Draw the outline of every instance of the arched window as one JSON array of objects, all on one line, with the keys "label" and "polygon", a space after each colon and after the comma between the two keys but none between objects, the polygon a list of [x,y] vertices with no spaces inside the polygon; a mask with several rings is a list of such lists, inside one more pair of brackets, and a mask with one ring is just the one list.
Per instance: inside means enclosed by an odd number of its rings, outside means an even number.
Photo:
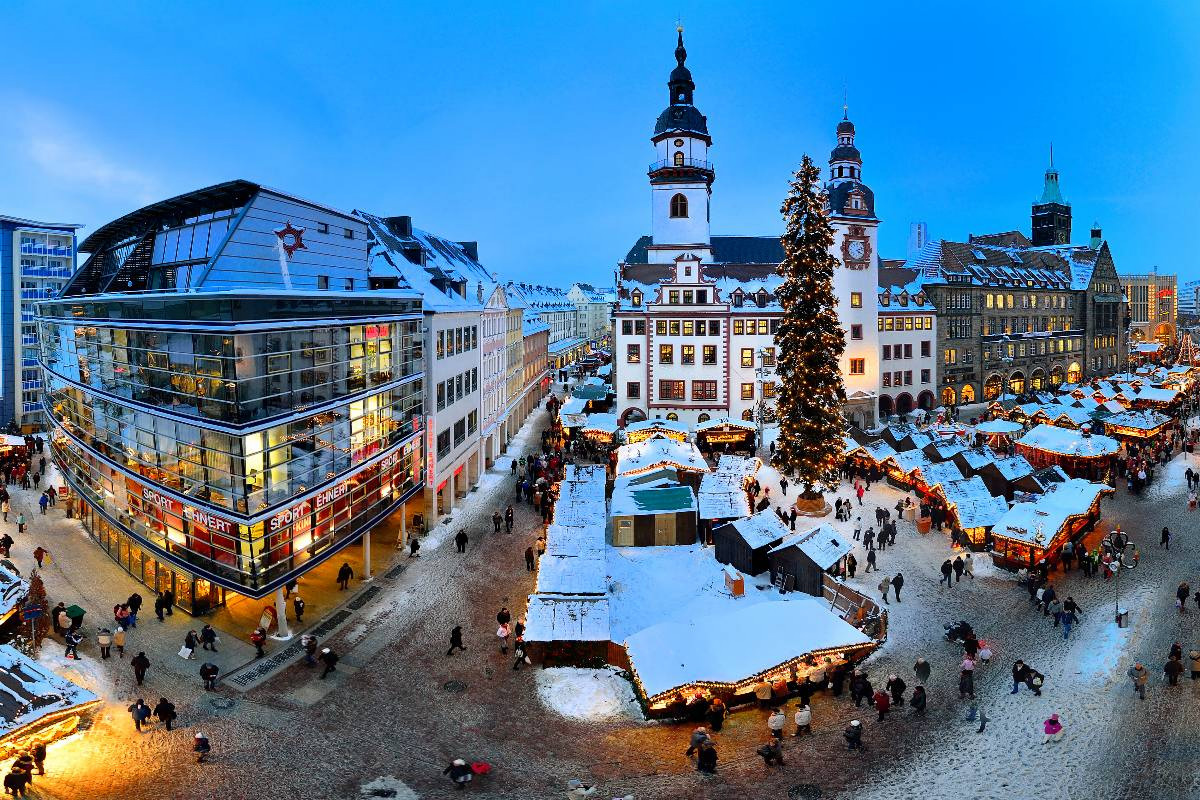
[{"label": "arched window", "polygon": [[961,403],[964,405],[972,404],[975,400],[975,392],[972,385],[968,384],[962,387],[961,392]]},{"label": "arched window", "polygon": [[993,374],[987,378],[984,384],[983,396],[985,401],[990,401],[999,397],[1003,383],[1003,379],[1001,375],[997,374]]},{"label": "arched window", "polygon": [[679,418],[677,413],[673,412],[667,413],[666,419],[669,421],[678,421]]},{"label": "arched window", "polygon": [[643,294],[638,290],[634,290],[631,295],[632,304],[635,306],[639,306],[642,304]]},{"label": "arched window", "polygon": [[1053,387],[1058,387],[1064,382],[1064,373],[1062,367],[1056,365],[1051,369],[1050,376],[1050,385]]},{"label": "arched window", "polygon": [[674,155],[674,166],[684,166],[684,155],[682,151],[677,151]]},{"label": "arched window", "polygon": [[682,194],[676,194],[671,198],[670,205],[670,217],[675,218],[688,218],[688,201],[686,196]]},{"label": "arched window", "polygon": [[1026,384],[1025,375],[1019,371],[1015,371],[1009,377],[1009,392],[1019,395],[1024,393]]},{"label": "arched window", "polygon": [[954,405],[956,400],[956,393],[954,387],[944,387],[941,393],[941,401],[942,405],[948,407]]},{"label": "arched window", "polygon": [[703,423],[708,421],[711,419],[711,415],[707,413],[701,413],[697,418],[698,423]]},{"label": "arched window", "polygon": [[741,417],[743,421],[753,421],[753,413],[751,409],[747,409],[742,412]]},{"label": "arched window", "polygon": [[1078,362],[1074,362],[1068,367],[1067,374],[1067,382],[1073,384],[1079,383],[1082,376],[1082,371]]}]

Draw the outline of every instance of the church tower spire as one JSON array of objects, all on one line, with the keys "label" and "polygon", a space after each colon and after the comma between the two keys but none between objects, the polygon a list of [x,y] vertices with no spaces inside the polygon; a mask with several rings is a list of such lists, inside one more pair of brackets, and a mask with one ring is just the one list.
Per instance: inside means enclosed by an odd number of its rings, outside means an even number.
[{"label": "church tower spire", "polygon": [[1040,198],[1032,206],[1032,231],[1031,241],[1034,246],[1044,246],[1069,244],[1071,236],[1072,215],[1070,203],[1063,198],[1059,181],[1059,173],[1053,163],[1053,144],[1050,148],[1050,163],[1045,172],[1043,190]]}]

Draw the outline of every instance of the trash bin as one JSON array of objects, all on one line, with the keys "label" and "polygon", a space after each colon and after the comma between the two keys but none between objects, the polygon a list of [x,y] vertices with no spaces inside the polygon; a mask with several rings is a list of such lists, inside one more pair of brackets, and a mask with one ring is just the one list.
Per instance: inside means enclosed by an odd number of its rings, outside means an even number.
[{"label": "trash bin", "polygon": [[918,518],[917,523],[917,530],[919,534],[927,534],[931,529],[932,519],[928,516]]},{"label": "trash bin", "polygon": [[1117,610],[1116,619],[1117,623],[1120,628],[1124,628],[1129,626],[1129,610],[1121,608]]}]

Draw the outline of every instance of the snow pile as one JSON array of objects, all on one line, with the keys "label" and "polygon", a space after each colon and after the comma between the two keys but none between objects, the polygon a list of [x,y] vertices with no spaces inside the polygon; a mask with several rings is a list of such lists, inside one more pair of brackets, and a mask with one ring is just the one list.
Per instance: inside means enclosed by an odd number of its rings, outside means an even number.
[{"label": "snow pile", "polygon": [[393,798],[393,800],[418,800],[419,795],[399,779],[389,775],[375,779],[360,786],[360,798]]},{"label": "snow pile", "polygon": [[600,669],[566,668],[550,668],[537,671],[536,676],[538,698],[545,707],[568,719],[586,721],[642,719],[641,707],[635,697],[632,684],[612,667]]}]

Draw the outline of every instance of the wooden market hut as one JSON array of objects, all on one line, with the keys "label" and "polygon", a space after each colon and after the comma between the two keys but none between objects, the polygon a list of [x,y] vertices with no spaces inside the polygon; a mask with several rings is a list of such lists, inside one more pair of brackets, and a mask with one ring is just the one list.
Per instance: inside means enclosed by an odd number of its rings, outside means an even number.
[{"label": "wooden market hut", "polygon": [[1100,516],[1100,500],[1103,496],[1113,494],[1114,490],[1106,485],[1076,478],[1055,485],[1032,502],[1014,504],[992,527],[992,557],[997,566],[1012,570],[1031,568],[1043,560],[1052,565],[1060,557],[1063,545],[1068,541],[1076,542],[1092,529]]},{"label": "wooden market hut", "polygon": [[745,574],[753,576],[769,570],[768,552],[782,541],[791,531],[784,525],[773,508],[768,508],[749,517],[733,521],[714,528],[713,533],[716,561],[731,565]]},{"label": "wooden market hut", "polygon": [[758,458],[729,455],[722,455],[715,470],[703,476],[697,494],[699,531],[706,543],[711,543],[713,528],[730,521],[750,516],[753,512],[747,487],[762,464]]},{"label": "wooden market hut", "polygon": [[697,489],[703,474],[710,471],[709,465],[694,444],[661,435],[656,435],[647,439],[619,447],[615,454],[616,461],[615,476],[620,477],[648,472],[664,467],[670,467],[679,472],[680,482]]},{"label": "wooden market hut", "polygon": [[690,545],[696,541],[697,525],[697,500],[690,487],[677,484],[649,487],[626,481],[619,481],[614,489],[610,507],[612,522],[612,545],[617,546],[641,546]]},{"label": "wooden market hut", "polygon": [[86,688],[54,673],[38,662],[24,655],[9,645],[0,645],[0,736],[0,757],[7,759],[15,757],[19,751],[30,749],[35,741],[52,742],[70,735],[91,719],[100,709],[102,700]]},{"label": "wooden market hut", "polygon": [[1027,459],[1019,455],[1013,456],[1002,455],[985,448],[966,451],[956,456],[955,460],[965,477],[980,476],[991,494],[1002,496],[1011,500],[1015,494],[1022,492],[1037,492],[1042,489],[1033,477],[1034,467]]},{"label": "wooden market hut", "polygon": [[1008,509],[1008,504],[1004,497],[992,495],[981,478],[977,475],[963,480],[948,482],[939,486],[939,491],[944,499],[952,532],[961,531],[973,548],[980,549],[986,546],[992,527]]},{"label": "wooden market hut", "polygon": [[1172,426],[1173,418],[1156,410],[1146,409],[1144,410],[1130,410],[1104,418],[1103,427],[1106,435],[1116,439],[1139,444],[1154,442]]},{"label": "wooden market hut", "polygon": [[1027,432],[1016,444],[1017,452],[1024,457],[1036,468],[1059,466],[1071,477],[1092,480],[1107,480],[1121,444],[1110,437],[1093,434],[1087,429],[1073,430],[1047,425],[1040,425]]},{"label": "wooden market hut", "polygon": [[696,445],[703,451],[723,452],[727,449],[733,452],[754,452],[756,440],[756,427],[753,422],[725,417],[700,422],[695,428]]},{"label": "wooden market hut", "polygon": [[853,549],[853,543],[826,523],[815,528],[788,534],[781,542],[769,550],[767,556],[772,582],[781,592],[800,591],[818,597],[823,597],[823,576],[827,574],[834,575],[839,572],[845,558]]},{"label": "wooden market hut", "polygon": [[689,432],[688,426],[684,423],[674,420],[668,420],[660,418],[653,418],[630,424],[625,427],[625,439],[627,444],[633,444],[641,442],[656,436],[662,436],[677,441],[682,442],[686,440]]}]

